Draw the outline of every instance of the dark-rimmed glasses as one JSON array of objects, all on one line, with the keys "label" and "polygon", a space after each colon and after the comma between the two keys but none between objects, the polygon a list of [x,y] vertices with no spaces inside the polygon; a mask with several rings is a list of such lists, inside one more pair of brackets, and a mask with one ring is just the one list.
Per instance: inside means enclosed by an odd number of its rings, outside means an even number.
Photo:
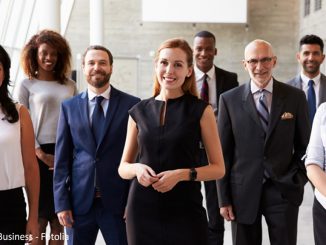
[{"label": "dark-rimmed glasses", "polygon": [[245,60],[246,63],[251,66],[255,66],[259,64],[257,63],[261,63],[263,65],[267,65],[273,60],[275,56],[271,57],[265,57],[261,59],[253,59]]}]

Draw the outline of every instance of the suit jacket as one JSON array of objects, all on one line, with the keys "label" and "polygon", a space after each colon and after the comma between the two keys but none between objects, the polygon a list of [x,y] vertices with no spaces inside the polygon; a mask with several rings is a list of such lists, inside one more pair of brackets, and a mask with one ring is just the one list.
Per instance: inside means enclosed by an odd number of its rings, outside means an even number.
[{"label": "suit jacket", "polygon": [[55,160],[54,179],[54,193],[55,211],[72,210],[74,214],[81,215],[87,213],[94,201],[95,183],[95,174],[97,175],[103,206],[110,209],[114,213],[119,214],[123,214],[126,202],[129,186],[129,182],[120,178],[118,174],[118,168],[121,158],[125,141],[128,116],[128,110],[140,100],[137,98],[122,92],[111,86],[111,91],[109,105],[106,115],[106,121],[103,132],[103,136],[98,145],[96,143],[92,131],[89,119],[88,104],[88,96],[86,91],[62,103],[60,115],[58,124]]},{"label": "suit jacket", "polygon": [[[235,73],[224,70],[216,66],[215,65],[216,84],[216,99],[217,109],[219,108],[219,98],[222,93],[227,91],[235,87],[239,86],[239,84],[237,78],[237,74]],[[217,117],[218,112],[219,111],[216,111],[215,114]]]},{"label": "suit jacket", "polygon": [[304,164],[301,159],[305,152],[309,139],[309,123],[306,98],[304,93],[300,90],[279,82],[274,79],[270,121],[266,136],[261,124],[250,89],[250,82],[222,94],[220,99],[218,123],[226,170],[225,176],[217,182],[218,195],[220,207],[232,205],[235,212],[237,222],[247,224],[253,224],[259,210],[263,184],[264,170],[268,172],[271,180],[285,198],[295,205],[300,205],[303,198],[304,185],[307,181]]},{"label": "suit jacket", "polygon": [[[319,94],[319,102],[317,106],[318,107],[321,103],[326,102],[326,77],[325,75],[321,73],[320,83]],[[301,75],[299,74],[294,78],[288,81],[287,84],[291,85],[298,88],[302,90],[302,82]]]}]

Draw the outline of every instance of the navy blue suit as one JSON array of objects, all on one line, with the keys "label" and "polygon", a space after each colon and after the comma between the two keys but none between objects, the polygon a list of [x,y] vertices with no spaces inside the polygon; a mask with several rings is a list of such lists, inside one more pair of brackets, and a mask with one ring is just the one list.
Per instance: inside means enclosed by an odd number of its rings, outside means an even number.
[{"label": "navy blue suit", "polygon": [[[128,117],[128,110],[139,101],[139,99],[118,90],[111,86],[111,91],[108,109],[106,115],[104,128],[102,137],[97,145],[93,135],[89,118],[88,105],[88,96],[86,91],[62,103],[58,126],[56,148],[54,178],[54,191],[55,211],[58,212],[66,210],[72,210],[75,221],[74,226],[74,237],[89,236],[88,234],[76,234],[80,224],[91,226],[90,230],[94,228],[95,240],[99,226],[105,240],[107,241],[106,236],[110,236],[110,244],[124,244],[123,242],[115,241],[115,235],[119,241],[126,234],[105,234],[106,230],[102,230],[102,226],[112,230],[107,224],[102,225],[107,221],[101,219],[105,213],[109,213],[112,217],[122,220],[125,208],[129,186],[129,182],[120,178],[118,174],[118,168],[121,158],[125,141]],[[95,188],[94,187],[96,174],[101,192],[101,198],[94,198]],[[96,214],[92,209],[97,204],[102,211]],[[94,239],[94,237],[82,237],[85,242],[90,239]]]}]

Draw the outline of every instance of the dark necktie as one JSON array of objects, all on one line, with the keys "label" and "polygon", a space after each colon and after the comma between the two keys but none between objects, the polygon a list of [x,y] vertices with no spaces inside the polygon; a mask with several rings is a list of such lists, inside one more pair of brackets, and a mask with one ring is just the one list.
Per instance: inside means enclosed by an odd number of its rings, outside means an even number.
[{"label": "dark necktie", "polygon": [[316,111],[316,98],[315,91],[313,85],[314,85],[314,81],[313,80],[309,80],[308,83],[308,89],[307,93],[309,117],[309,119],[312,126],[313,119]]},{"label": "dark necktie", "polygon": [[[92,129],[96,142],[97,146],[99,143],[99,141],[103,132],[104,123],[105,121],[103,109],[101,104],[104,98],[105,97],[100,96],[96,96],[98,97],[95,97],[96,103],[93,113],[92,118]],[[95,169],[95,197],[99,198],[101,195],[99,185],[97,169]]]},{"label": "dark necktie", "polygon": [[261,121],[262,126],[265,132],[267,132],[268,125],[269,121],[269,115],[267,103],[266,97],[265,92],[266,94],[266,90],[262,90],[258,93],[260,93],[260,95],[257,107],[258,114]]},{"label": "dark necktie", "polygon": [[[265,136],[266,135],[268,127],[269,121],[269,113],[267,103],[266,95],[267,91],[263,89],[264,90],[259,91],[260,95],[257,107],[258,114],[263,128],[265,132]],[[264,172],[263,181],[263,183],[267,182],[265,181],[270,178],[270,177],[269,173],[268,173],[265,168]]]},{"label": "dark necktie", "polygon": [[104,118],[104,114],[103,109],[101,105],[102,100],[103,102],[104,97],[100,96],[96,96],[98,97],[95,97],[96,103],[93,113],[92,118],[92,129],[96,142],[96,144],[99,144],[99,141],[103,132],[102,132],[105,120]]},{"label": "dark necktie", "polygon": [[207,102],[208,104],[209,102],[209,89],[207,80],[208,76],[209,75],[205,74],[204,77],[201,89],[200,95],[201,99]]}]

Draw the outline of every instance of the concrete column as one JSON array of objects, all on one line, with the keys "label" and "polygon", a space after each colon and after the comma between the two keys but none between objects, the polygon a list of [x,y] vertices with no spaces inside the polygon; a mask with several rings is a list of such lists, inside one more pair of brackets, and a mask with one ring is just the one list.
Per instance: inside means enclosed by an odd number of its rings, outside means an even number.
[{"label": "concrete column", "polygon": [[103,0],[89,0],[90,6],[90,45],[103,45],[104,41],[103,42],[104,24],[103,26],[104,19],[103,4]]},{"label": "concrete column", "polygon": [[38,0],[38,9],[37,9],[39,17],[39,26],[40,30],[45,29],[50,29],[56,31],[60,33],[60,7],[61,1],[59,0]]}]

